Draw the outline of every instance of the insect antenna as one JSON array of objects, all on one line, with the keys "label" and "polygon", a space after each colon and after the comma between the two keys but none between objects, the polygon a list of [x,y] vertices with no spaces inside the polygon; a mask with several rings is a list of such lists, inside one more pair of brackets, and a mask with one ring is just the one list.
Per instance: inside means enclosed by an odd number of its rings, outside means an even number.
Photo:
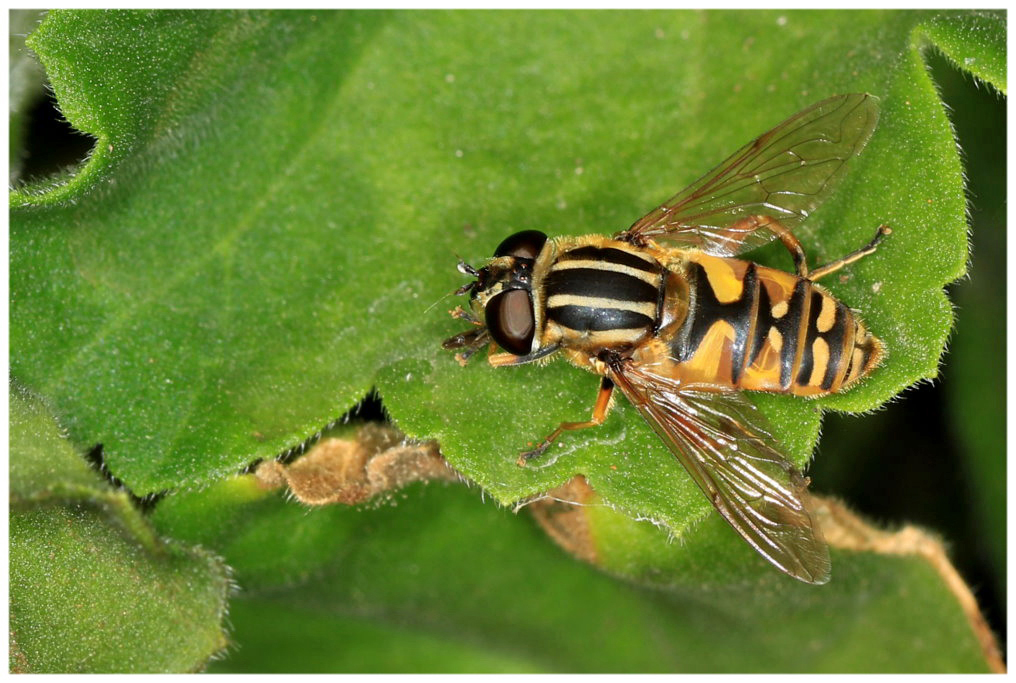
[{"label": "insect antenna", "polygon": [[[424,313],[427,313],[449,296],[456,295],[456,296],[465,294],[475,288],[477,282],[473,281],[454,290],[444,295],[427,307]],[[479,277],[479,271],[472,266],[466,263],[462,258],[455,254],[457,261],[457,269],[460,273],[477,278]]]},{"label": "insect antenna", "polygon": [[457,293],[453,290],[443,295],[437,300],[430,305],[425,309],[424,313],[428,313],[435,307],[445,299]]}]

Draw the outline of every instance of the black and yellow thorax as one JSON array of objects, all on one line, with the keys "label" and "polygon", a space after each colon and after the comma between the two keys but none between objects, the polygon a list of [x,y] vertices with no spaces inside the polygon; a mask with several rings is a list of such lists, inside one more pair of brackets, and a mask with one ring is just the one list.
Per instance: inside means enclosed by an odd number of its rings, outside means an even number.
[{"label": "black and yellow thorax", "polygon": [[601,350],[633,348],[658,328],[665,296],[667,270],[647,250],[634,248],[629,244],[597,236],[580,238],[559,238],[548,244],[536,265],[534,276],[534,308],[538,328],[543,330],[543,343],[594,353]]}]

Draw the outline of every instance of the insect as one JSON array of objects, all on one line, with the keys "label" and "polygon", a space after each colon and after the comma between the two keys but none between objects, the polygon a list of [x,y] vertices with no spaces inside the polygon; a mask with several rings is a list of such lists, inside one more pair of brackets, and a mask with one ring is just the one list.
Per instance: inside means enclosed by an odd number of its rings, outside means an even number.
[{"label": "insect", "polygon": [[[883,357],[885,348],[855,313],[816,282],[873,252],[890,229],[882,224],[869,244],[820,268],[809,269],[803,248],[792,231],[824,200],[873,132],[878,116],[876,100],[868,94],[847,94],[824,100],[795,115],[748,144],[702,178],[612,238],[596,235],[551,238],[532,229],[504,239],[489,262],[478,270],[460,260],[458,270],[475,279],[455,292],[470,295],[471,312],[458,307],[451,315],[471,322],[474,328],[444,341],[445,349],[464,349],[457,356],[463,366],[474,352],[490,343],[489,363],[496,367],[542,361],[559,352],[575,365],[602,377],[590,420],[562,423],[534,449],[519,455],[520,465],[539,455],[564,432],[601,425],[609,412],[615,387],[623,393],[673,453],[723,517],[760,554],[785,573],[807,583],[825,584],[831,571],[828,550],[812,511],[805,477],[792,466],[760,411],[741,392],[747,390],[816,397],[846,390],[871,373]],[[789,273],[735,257],[778,238],[792,255],[796,273]]]}]

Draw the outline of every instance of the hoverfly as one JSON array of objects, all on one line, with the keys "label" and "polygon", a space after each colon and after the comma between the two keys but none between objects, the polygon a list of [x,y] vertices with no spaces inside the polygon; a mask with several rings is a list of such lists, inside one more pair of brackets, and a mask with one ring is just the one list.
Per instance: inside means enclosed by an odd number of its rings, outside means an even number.
[{"label": "hoverfly", "polygon": [[[478,270],[460,261],[458,270],[476,279],[455,292],[470,295],[472,312],[457,308],[452,315],[470,321],[475,328],[444,341],[445,349],[464,349],[457,357],[463,365],[478,348],[491,343],[490,364],[496,367],[534,362],[560,352],[573,364],[602,376],[591,419],[583,422],[563,422],[534,449],[519,456],[520,465],[541,454],[562,432],[601,425],[611,409],[613,390],[618,387],[670,449],[727,522],[768,561],[787,574],[807,583],[826,583],[830,571],[829,552],[812,512],[805,478],[789,462],[763,416],[741,393],[742,389],[814,397],[844,391],[872,372],[884,355],[883,343],[869,332],[856,313],[815,282],[874,251],[890,228],[880,225],[871,243],[829,264],[810,270],[794,230],[829,194],[850,158],[862,151],[879,118],[875,99],[866,93],[831,97],[797,114],[745,146],[705,176],[615,236],[549,237],[532,229],[505,238],[487,264]],[[791,255],[797,272],[793,274],[734,257],[778,238]],[[507,352],[495,354],[495,343]]]}]

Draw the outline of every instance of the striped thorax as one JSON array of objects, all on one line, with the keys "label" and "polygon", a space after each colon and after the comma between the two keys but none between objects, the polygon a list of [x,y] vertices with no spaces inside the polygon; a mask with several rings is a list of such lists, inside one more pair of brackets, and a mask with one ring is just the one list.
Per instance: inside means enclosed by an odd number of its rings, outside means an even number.
[{"label": "striped thorax", "polygon": [[658,323],[666,290],[666,269],[646,251],[634,249],[630,245],[596,236],[575,239],[565,238],[549,241],[537,265],[533,294],[534,312],[538,324],[542,324],[541,345],[554,344],[596,355],[602,349],[633,348],[652,334]]}]

